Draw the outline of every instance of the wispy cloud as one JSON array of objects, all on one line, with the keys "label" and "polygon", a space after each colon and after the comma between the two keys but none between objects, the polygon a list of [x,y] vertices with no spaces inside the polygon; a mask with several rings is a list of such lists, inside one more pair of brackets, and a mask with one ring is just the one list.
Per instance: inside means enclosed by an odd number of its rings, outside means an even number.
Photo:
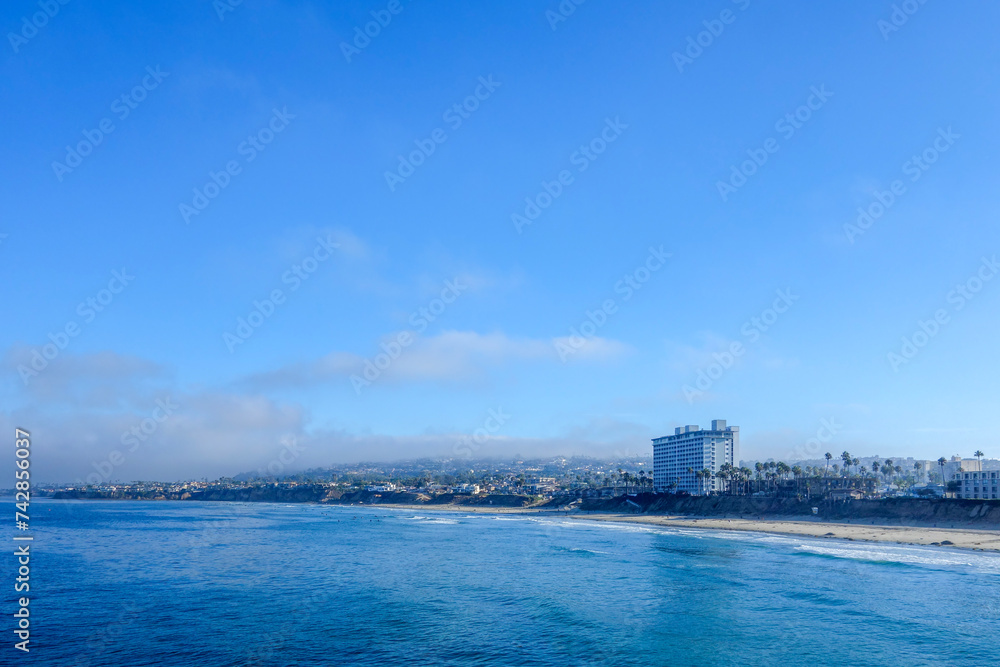
[{"label": "wispy cloud", "polygon": [[[379,376],[387,381],[396,383],[430,381],[460,382],[484,378],[491,369],[517,362],[536,362],[543,363],[559,361],[555,344],[563,339],[512,338],[500,332],[486,334],[470,331],[445,331],[436,335],[417,339],[411,346],[402,351]],[[360,355],[339,351],[315,360],[293,364],[273,371],[252,375],[239,384],[257,390],[306,386],[345,379],[364,372],[369,360]],[[622,356],[629,348],[622,342],[596,337],[589,340],[574,357],[575,361],[608,360]],[[398,340],[398,334],[392,334],[382,342]],[[377,347],[372,354],[380,352]]]}]

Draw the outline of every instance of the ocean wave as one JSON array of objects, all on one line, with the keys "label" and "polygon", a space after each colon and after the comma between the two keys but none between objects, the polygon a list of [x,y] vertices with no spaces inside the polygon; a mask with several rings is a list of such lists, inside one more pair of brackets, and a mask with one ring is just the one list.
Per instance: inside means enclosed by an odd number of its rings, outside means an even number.
[{"label": "ocean wave", "polygon": [[965,566],[988,572],[1000,574],[1000,556],[966,553],[955,551],[940,551],[936,548],[919,547],[915,548],[893,547],[884,547],[871,545],[859,546],[836,545],[832,546],[806,543],[798,545],[794,550],[815,555],[837,558],[866,561],[874,563],[924,566],[950,568]]},{"label": "ocean wave", "polygon": [[454,525],[460,523],[457,519],[437,517],[432,518],[430,517],[418,515],[407,517],[400,517],[404,520],[417,521],[423,524]]}]

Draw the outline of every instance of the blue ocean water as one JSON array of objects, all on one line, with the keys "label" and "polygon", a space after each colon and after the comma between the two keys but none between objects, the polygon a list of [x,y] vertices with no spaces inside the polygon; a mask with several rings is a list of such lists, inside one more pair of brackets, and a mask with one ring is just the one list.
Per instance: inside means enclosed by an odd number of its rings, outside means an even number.
[{"label": "blue ocean water", "polygon": [[[222,503],[38,500],[32,503],[32,650],[28,656],[12,649],[12,618],[6,613],[2,664],[87,665],[586,665],[994,665],[1000,663],[1000,555],[954,550],[697,530],[667,529],[552,518],[304,505]],[[13,581],[16,565],[9,555],[1,566],[6,583]],[[7,593],[4,608],[13,610],[14,594]]]}]

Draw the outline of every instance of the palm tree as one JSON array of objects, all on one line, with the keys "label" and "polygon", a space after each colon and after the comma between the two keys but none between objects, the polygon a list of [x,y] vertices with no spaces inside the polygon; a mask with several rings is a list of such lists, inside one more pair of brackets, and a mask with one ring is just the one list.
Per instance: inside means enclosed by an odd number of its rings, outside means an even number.
[{"label": "palm tree", "polygon": [[982,470],[981,463],[981,459],[984,454],[982,451],[977,449],[975,453],[974,454],[979,462],[979,467],[980,471]]},{"label": "palm tree", "polygon": [[843,459],[845,471],[847,471],[847,475],[849,476],[849,469],[852,464],[853,460],[849,452],[845,450],[841,455],[842,461]]},{"label": "palm tree", "polygon": [[827,472],[828,472],[831,459],[832,459],[832,454],[828,451],[825,455]]},{"label": "palm tree", "polygon": [[800,478],[803,474],[803,471],[801,467],[796,465],[791,468],[791,470],[795,484],[796,493],[800,493]]},{"label": "palm tree", "polygon": [[946,483],[944,473],[943,471],[945,463],[947,462],[946,458],[942,456],[938,460],[939,467],[941,472],[941,477],[943,489],[942,495],[944,496],[944,491],[946,488]]},{"label": "palm tree", "polygon": [[714,476],[720,480],[720,484],[721,490],[725,490],[725,485],[724,481],[727,475],[727,473],[724,469],[720,468],[720,470]]}]

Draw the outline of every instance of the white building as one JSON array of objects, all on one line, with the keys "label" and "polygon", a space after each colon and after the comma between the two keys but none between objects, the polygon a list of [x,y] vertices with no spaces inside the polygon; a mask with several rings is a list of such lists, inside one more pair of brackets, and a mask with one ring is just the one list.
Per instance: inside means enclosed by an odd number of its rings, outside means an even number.
[{"label": "white building", "polygon": [[[674,435],[653,439],[654,474],[654,487],[659,491],[685,491],[696,494],[720,490],[721,482],[714,476],[724,464],[736,465],[739,460],[739,426],[727,426],[726,420],[713,420],[710,430],[701,430],[696,424],[676,428]],[[694,473],[705,469],[712,471],[712,478],[700,481]]]},{"label": "white building", "polygon": [[994,471],[979,471],[956,473],[955,480],[960,486],[956,497],[966,499],[998,499],[998,482],[1000,482],[1000,472]]},{"label": "white building", "polygon": [[396,490],[396,485],[392,483],[381,484],[367,485],[365,488],[366,491],[373,492],[391,492]]}]

